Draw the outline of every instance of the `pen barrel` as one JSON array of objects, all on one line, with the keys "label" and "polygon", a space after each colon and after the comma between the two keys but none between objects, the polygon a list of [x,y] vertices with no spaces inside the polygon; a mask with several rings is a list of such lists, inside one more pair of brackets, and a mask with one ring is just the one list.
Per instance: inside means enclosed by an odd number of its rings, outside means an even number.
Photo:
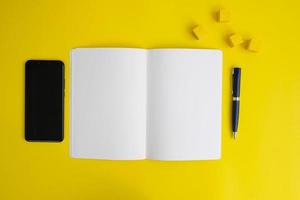
[{"label": "pen barrel", "polygon": [[240,89],[241,73],[241,68],[233,68],[233,84],[232,93],[233,97],[239,97],[240,95]]},{"label": "pen barrel", "polygon": [[239,111],[240,104],[239,100],[233,100],[232,109],[232,128],[233,132],[237,132],[238,128]]}]

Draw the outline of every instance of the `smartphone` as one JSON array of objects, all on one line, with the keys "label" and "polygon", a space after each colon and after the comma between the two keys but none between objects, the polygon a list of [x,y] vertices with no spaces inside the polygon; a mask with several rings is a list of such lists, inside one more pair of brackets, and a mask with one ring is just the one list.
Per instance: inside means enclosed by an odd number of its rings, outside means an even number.
[{"label": "smartphone", "polygon": [[62,61],[54,60],[28,60],[25,65],[25,139],[28,141],[48,141],[59,142],[63,141],[64,123],[64,64]]}]

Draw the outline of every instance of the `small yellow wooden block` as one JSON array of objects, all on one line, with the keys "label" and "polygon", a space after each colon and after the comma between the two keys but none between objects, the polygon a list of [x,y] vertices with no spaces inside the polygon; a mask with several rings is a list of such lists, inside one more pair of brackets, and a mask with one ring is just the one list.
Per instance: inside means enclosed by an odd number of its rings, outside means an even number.
[{"label": "small yellow wooden block", "polygon": [[244,41],[241,35],[237,34],[234,34],[230,36],[229,39],[230,46],[233,47],[243,43]]},{"label": "small yellow wooden block", "polygon": [[230,20],[230,12],[228,10],[224,9],[220,9],[217,16],[218,22],[224,23],[225,22],[229,22]]},{"label": "small yellow wooden block", "polygon": [[199,40],[203,38],[205,34],[205,31],[201,25],[197,25],[197,26],[193,28],[193,33],[197,40]]},{"label": "small yellow wooden block", "polygon": [[252,52],[258,52],[260,48],[260,42],[256,39],[252,38],[249,42],[247,47],[247,51],[248,50]]}]

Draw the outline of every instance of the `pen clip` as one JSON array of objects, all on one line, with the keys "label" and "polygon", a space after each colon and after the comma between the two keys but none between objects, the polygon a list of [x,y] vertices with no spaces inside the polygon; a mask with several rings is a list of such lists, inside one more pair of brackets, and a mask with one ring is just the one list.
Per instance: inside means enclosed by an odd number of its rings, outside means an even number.
[{"label": "pen clip", "polygon": [[230,82],[231,80],[231,85],[230,83],[231,87],[231,90],[232,94],[231,94],[233,97],[233,83],[234,83],[233,79],[234,73],[234,68],[232,68],[231,73],[232,71]]}]

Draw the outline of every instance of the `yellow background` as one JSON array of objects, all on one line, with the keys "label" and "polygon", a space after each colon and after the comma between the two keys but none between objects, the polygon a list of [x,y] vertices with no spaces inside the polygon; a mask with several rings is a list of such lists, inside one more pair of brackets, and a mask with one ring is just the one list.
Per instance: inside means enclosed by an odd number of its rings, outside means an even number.
[{"label": "yellow background", "polygon": [[[254,0],[250,1],[234,0],[223,1],[213,0],[175,0],[171,1],[155,0],[100,1],[84,0],[26,0],[1,0],[0,7],[0,199],[133,199],[198,199],[247,200],[284,199],[295,200],[300,199],[300,74],[299,55],[300,33],[299,13],[300,5],[297,0],[272,1]],[[217,161],[175,162],[143,161],[110,161],[71,159],[69,155],[69,95],[70,49],[76,47],[104,47],[113,46],[151,48],[168,47],[219,48],[224,51],[223,81],[222,159]],[[61,143],[29,143],[24,141],[24,64],[27,59],[61,59],[66,65],[66,75],[65,140]],[[231,136],[231,109],[230,71],[233,64],[242,65],[241,112],[238,138],[235,142]],[[241,47],[229,48],[226,42],[227,35],[233,32],[240,32],[245,38],[256,37],[262,41],[261,53],[249,53]],[[215,23],[213,16],[218,7],[225,7],[232,12],[232,21],[228,24]],[[196,41],[190,31],[196,23],[200,23],[207,29],[207,36],[201,41]]]}]

